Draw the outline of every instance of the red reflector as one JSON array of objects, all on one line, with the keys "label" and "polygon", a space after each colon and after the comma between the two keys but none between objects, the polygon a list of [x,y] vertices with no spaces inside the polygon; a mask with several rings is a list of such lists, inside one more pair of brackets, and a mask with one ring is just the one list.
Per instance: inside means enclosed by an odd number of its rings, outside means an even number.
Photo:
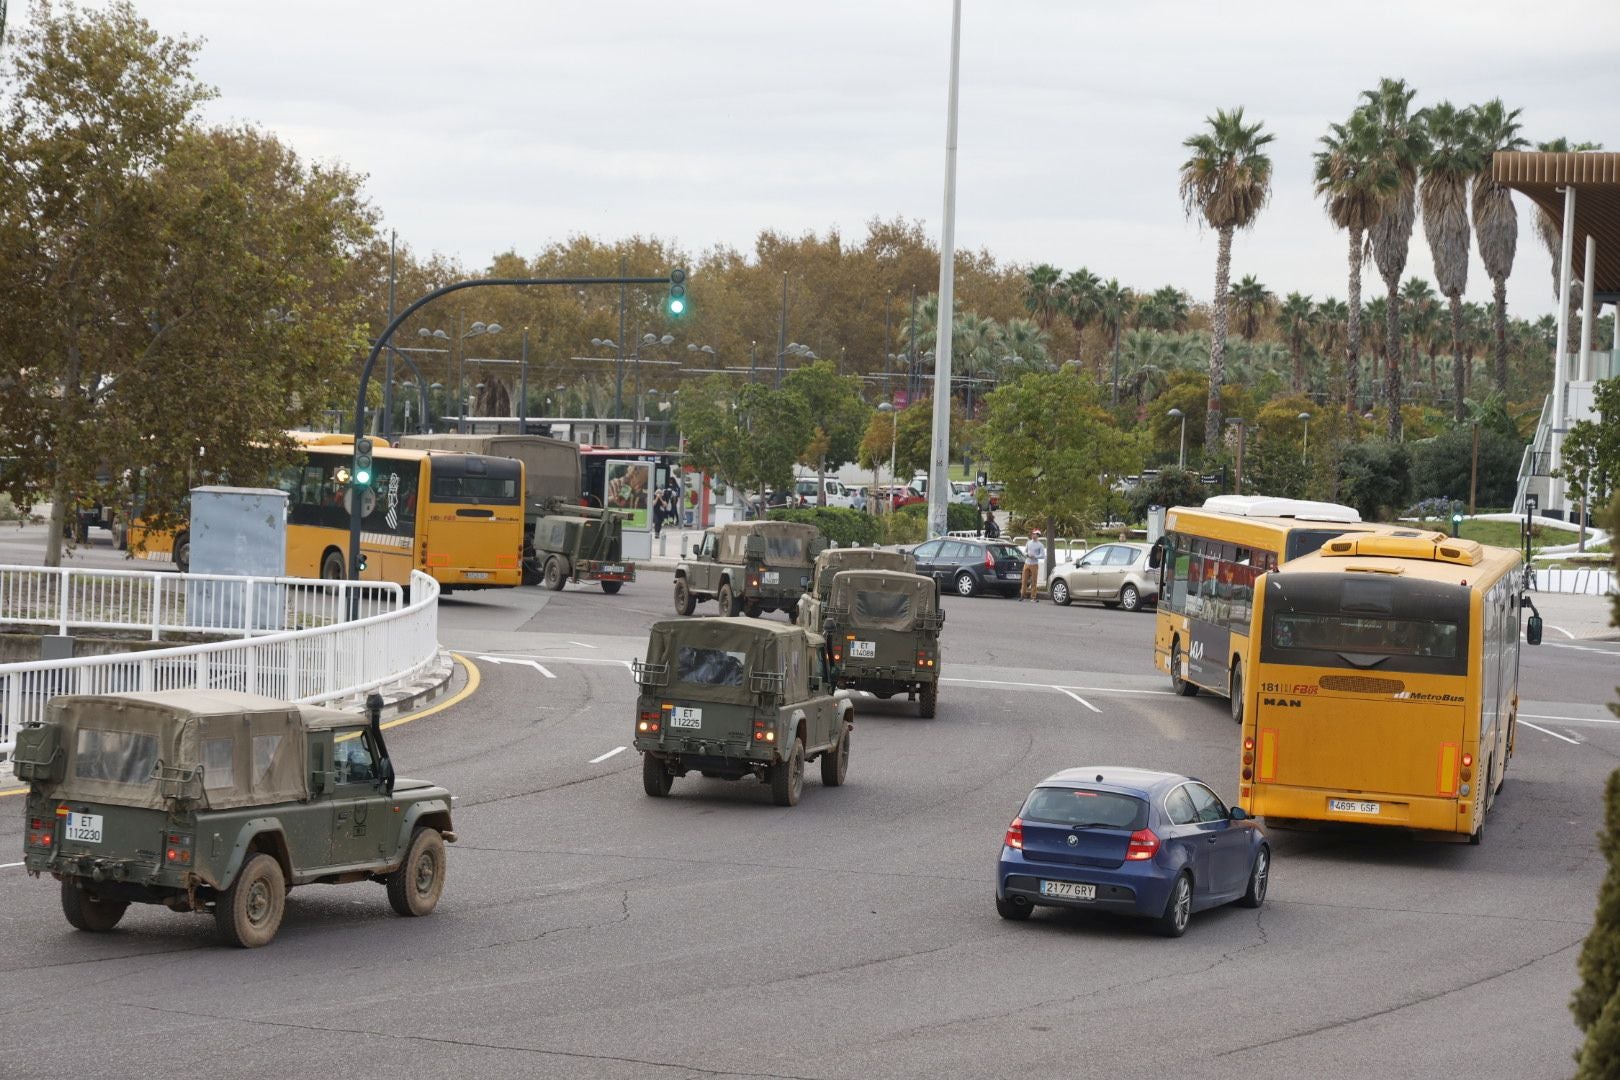
[{"label": "red reflector", "polygon": [[1159,838],[1150,829],[1142,829],[1133,833],[1129,839],[1126,859],[1132,861],[1139,861],[1151,859],[1155,856],[1160,846]]},{"label": "red reflector", "polygon": [[1022,831],[1022,823],[1021,818],[1015,818],[1010,824],[1004,837],[1004,844],[1009,847],[1022,850],[1024,845]]},{"label": "red reflector", "polygon": [[1241,774],[1243,780],[1248,781],[1252,779],[1252,769],[1246,766],[1242,769]]}]

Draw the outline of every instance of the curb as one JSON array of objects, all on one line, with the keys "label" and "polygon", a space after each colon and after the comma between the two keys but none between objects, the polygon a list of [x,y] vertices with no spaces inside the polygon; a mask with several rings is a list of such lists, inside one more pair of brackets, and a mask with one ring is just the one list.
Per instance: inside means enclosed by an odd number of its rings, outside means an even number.
[{"label": "curb", "polygon": [[[411,682],[384,693],[383,719],[389,719],[412,711],[432,701],[448,688],[455,674],[456,666],[449,653],[441,647],[438,652],[433,663]],[[349,711],[364,712],[364,697]]]}]

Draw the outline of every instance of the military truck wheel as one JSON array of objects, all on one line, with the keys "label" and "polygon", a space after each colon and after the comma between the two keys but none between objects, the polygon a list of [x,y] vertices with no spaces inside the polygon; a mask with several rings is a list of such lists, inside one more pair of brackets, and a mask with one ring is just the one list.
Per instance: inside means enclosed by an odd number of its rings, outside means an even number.
[{"label": "military truck wheel", "polygon": [[275,937],[284,914],[287,891],[285,879],[280,866],[270,854],[254,853],[249,856],[231,887],[217,898],[214,911],[218,933],[223,943],[244,948],[255,948],[267,944]]},{"label": "military truck wheel", "polygon": [[784,609],[783,609],[790,624],[797,625],[802,602],[796,601]]},{"label": "military truck wheel", "polygon": [[543,580],[543,572],[536,558],[531,556],[525,556],[522,562],[520,582],[524,586],[532,587],[540,584]]},{"label": "military truck wheel", "polygon": [[761,604],[757,602],[749,602],[744,605],[744,611],[747,616],[755,619],[760,618],[763,613],[763,609]]},{"label": "military truck wheel", "polygon": [[843,785],[847,772],[852,732],[852,725],[844,724],[837,748],[832,751],[824,752],[820,759],[822,782],[824,786],[833,787]]},{"label": "military truck wheel", "polygon": [[735,617],[741,612],[741,601],[735,594],[729,581],[720,584],[717,596],[717,600],[720,610],[720,614],[724,617]]},{"label": "military truck wheel", "polygon": [[667,797],[670,793],[674,779],[660,758],[648,753],[643,753],[643,780],[645,793],[649,796],[657,798]]},{"label": "military truck wheel", "polygon": [[64,879],[61,883],[61,903],[66,920],[77,930],[100,933],[112,930],[120,920],[128,907],[128,902],[99,899],[79,886],[72,879]]},{"label": "military truck wheel", "polygon": [[445,845],[439,830],[419,826],[415,831],[406,858],[399,868],[387,875],[386,884],[389,903],[396,914],[408,917],[426,916],[435,909],[443,889],[446,869]]},{"label": "military truck wheel", "polygon": [[623,583],[618,581],[600,581],[603,592],[608,595],[615,595],[619,593]]},{"label": "military truck wheel", "polygon": [[801,739],[795,738],[793,749],[788,759],[771,767],[771,783],[773,802],[779,806],[796,806],[799,802],[802,791],[804,775],[804,745]]},{"label": "military truck wheel", "polygon": [[674,590],[674,606],[678,615],[685,616],[690,616],[695,608],[696,601],[690,590],[686,577],[679,576],[675,579]]},{"label": "military truck wheel", "polygon": [[919,695],[919,717],[924,718],[935,718],[937,707],[938,688],[937,683],[928,683],[922,686]]},{"label": "military truck wheel", "polygon": [[544,586],[551,591],[561,591],[565,583],[565,576],[561,560],[557,556],[552,556],[547,559],[544,570]]}]

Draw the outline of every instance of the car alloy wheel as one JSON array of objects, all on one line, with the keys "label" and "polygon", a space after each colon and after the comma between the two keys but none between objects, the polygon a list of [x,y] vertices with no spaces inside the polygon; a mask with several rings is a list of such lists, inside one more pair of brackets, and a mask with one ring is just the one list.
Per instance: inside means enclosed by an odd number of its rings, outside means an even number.
[{"label": "car alloy wheel", "polygon": [[963,571],[957,575],[955,584],[958,594],[965,597],[972,597],[977,591],[977,583],[971,572]]},{"label": "car alloy wheel", "polygon": [[1055,578],[1050,587],[1050,595],[1053,602],[1062,606],[1068,606],[1071,601],[1070,593],[1066,582],[1060,578]]},{"label": "car alloy wheel", "polygon": [[1136,612],[1140,606],[1140,594],[1135,585],[1127,583],[1122,589],[1120,595],[1120,605],[1126,612]]}]

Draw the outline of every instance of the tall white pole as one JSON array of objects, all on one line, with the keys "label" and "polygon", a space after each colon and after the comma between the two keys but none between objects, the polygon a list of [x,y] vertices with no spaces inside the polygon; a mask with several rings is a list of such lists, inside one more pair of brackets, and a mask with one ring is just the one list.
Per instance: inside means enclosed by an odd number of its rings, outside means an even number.
[{"label": "tall white pole", "polygon": [[1581,380],[1590,382],[1593,378],[1592,342],[1594,325],[1597,309],[1594,303],[1594,280],[1596,256],[1596,238],[1589,233],[1586,238],[1584,269],[1582,316],[1578,373]]},{"label": "tall white pole", "polygon": [[[1559,267],[1559,308],[1557,320],[1557,341],[1555,347],[1555,368],[1551,447],[1551,464],[1555,469],[1561,467],[1562,432],[1566,425],[1566,403],[1568,319],[1571,296],[1572,256],[1576,202],[1576,189],[1572,183],[1565,187],[1565,203]],[[1563,482],[1555,476],[1549,481],[1550,508],[1562,509],[1564,505]]]},{"label": "tall white pole", "polygon": [[928,492],[929,536],[943,536],[948,530],[948,476],[951,410],[951,368],[954,321],[954,234],[961,0],[953,0],[953,13],[948,100],[944,200],[940,255],[939,303],[933,402],[932,440]]}]

